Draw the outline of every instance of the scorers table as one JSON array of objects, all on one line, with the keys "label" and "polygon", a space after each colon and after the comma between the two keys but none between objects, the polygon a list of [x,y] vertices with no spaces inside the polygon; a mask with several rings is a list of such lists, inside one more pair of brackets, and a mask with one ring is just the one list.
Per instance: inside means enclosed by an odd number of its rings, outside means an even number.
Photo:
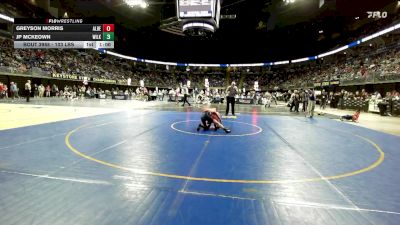
[{"label": "scorers table", "polygon": [[107,21],[100,22],[99,19],[90,18],[78,19],[36,19],[16,18],[13,27],[13,32],[14,48],[50,49],[51,48],[61,49],[65,48],[82,49],[88,48],[103,49],[114,49],[114,24]]}]

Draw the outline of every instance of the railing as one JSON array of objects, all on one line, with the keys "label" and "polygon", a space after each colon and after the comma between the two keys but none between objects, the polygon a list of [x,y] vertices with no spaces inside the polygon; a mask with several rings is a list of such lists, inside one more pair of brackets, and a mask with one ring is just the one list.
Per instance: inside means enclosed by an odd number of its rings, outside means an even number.
[{"label": "railing", "polygon": [[51,76],[50,72],[43,71],[41,68],[34,67],[28,70],[22,71],[16,68],[12,67],[0,66],[0,73],[3,73],[15,75],[34,76],[46,77],[50,77]]},{"label": "railing", "polygon": [[50,77],[51,75],[51,73],[47,71],[43,71],[42,69],[36,67],[32,67],[34,68],[30,69],[28,73],[29,73],[33,75],[44,76],[46,76]]},{"label": "railing", "polygon": [[[352,110],[361,109],[366,112],[371,112],[371,106],[373,106],[373,108],[378,108],[377,102],[373,100],[369,99],[365,100],[360,99],[346,98],[348,99],[344,99],[341,105],[331,105],[331,107],[345,109],[350,109]],[[387,108],[387,112],[388,112],[393,115],[400,115],[400,100],[396,100],[392,99],[388,101]]]},{"label": "railing", "polygon": [[[369,75],[368,76],[352,78],[351,79],[347,78],[344,78],[340,79],[340,83],[337,85],[342,86],[361,85],[368,84],[372,84],[389,83],[400,82],[400,73],[381,73],[375,72],[377,73],[369,73]],[[279,88],[282,89],[286,90],[305,89],[321,87],[327,87],[327,86],[322,83],[328,83],[328,87],[329,86],[329,80],[328,82],[320,81],[316,82],[308,81],[307,82],[303,82],[300,84],[287,84],[279,85]],[[317,86],[314,84],[318,83],[322,85]]]},{"label": "railing", "polygon": [[[346,86],[357,85],[372,84],[387,83],[400,82],[400,73],[382,73],[376,72],[374,73],[370,73],[366,76],[362,77],[350,78],[352,79],[344,78],[340,79],[340,83],[339,86]],[[45,78],[52,77],[50,72],[44,71],[40,68],[35,67],[25,71],[22,71],[16,68],[3,66],[0,66],[0,74],[6,75],[23,76],[27,76],[40,77]],[[290,90],[299,89],[306,89],[316,87],[314,82],[309,81],[305,82],[300,83],[302,84],[279,85],[280,89]],[[266,87],[262,86],[263,89],[268,89],[268,84]],[[134,80],[131,84],[134,85]],[[324,81],[319,83],[325,83]]]},{"label": "railing", "polygon": [[346,85],[344,86],[351,85],[366,84],[373,83],[375,75],[369,75],[367,76],[357,77],[349,79],[345,78],[340,80],[341,85]]},{"label": "railing", "polygon": [[387,83],[396,82],[400,82],[400,73],[381,73],[375,72],[377,73],[371,73],[367,76],[363,77],[359,77],[350,79],[341,79],[340,81],[340,85],[346,86],[355,85],[372,84]]},{"label": "railing", "polygon": [[382,76],[375,76],[375,80],[374,81],[378,83],[383,83],[396,81],[394,82],[400,82],[400,73],[396,74],[397,73],[389,73]]}]

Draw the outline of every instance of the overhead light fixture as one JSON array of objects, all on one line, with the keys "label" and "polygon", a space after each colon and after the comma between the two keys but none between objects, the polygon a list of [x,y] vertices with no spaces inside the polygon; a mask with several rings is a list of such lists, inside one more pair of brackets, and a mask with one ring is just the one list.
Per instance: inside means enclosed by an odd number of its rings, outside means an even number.
[{"label": "overhead light fixture", "polygon": [[210,31],[213,32],[215,31],[215,28],[211,25],[207,23],[199,22],[190,22],[192,23],[188,23],[184,25],[183,26],[183,31],[185,31],[191,28],[202,28]]},{"label": "overhead light fixture", "polygon": [[146,8],[148,7],[148,3],[143,0],[123,0],[125,3],[126,4],[130,7],[138,7],[138,6],[142,8]]},{"label": "overhead light fixture", "polygon": [[320,29],[319,34],[322,34],[323,32],[323,30],[321,30]]},{"label": "overhead light fixture", "polygon": [[143,8],[147,8],[148,6],[149,5],[145,2],[143,2],[139,5]]},{"label": "overhead light fixture", "polygon": [[283,0],[283,2],[287,4],[293,3],[297,0]]},{"label": "overhead light fixture", "polygon": [[0,19],[1,19],[14,23],[14,18],[1,14],[0,15]]},{"label": "overhead light fixture", "polygon": [[355,17],[355,20],[358,20],[359,18],[360,17]]}]

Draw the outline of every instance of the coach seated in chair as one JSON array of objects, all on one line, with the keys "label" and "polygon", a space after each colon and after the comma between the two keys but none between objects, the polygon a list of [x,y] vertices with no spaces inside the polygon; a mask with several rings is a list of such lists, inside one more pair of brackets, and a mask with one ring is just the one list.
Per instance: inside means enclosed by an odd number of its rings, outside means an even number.
[{"label": "coach seated in chair", "polygon": [[379,109],[379,112],[381,116],[389,116],[390,114],[388,112],[388,108],[389,104],[386,99],[382,99],[384,100],[382,101],[377,104]]},{"label": "coach seated in chair", "polygon": [[221,102],[221,97],[219,93],[215,93],[214,97],[213,95],[213,99],[212,103],[221,103],[222,101]]},{"label": "coach seated in chair", "polygon": [[171,89],[168,94],[169,96],[169,97],[168,101],[173,102],[177,101],[176,100],[175,97],[176,99],[176,93],[174,89]]},{"label": "coach seated in chair", "polygon": [[156,89],[153,93],[150,89],[149,94],[151,98],[151,101],[155,101],[157,98],[158,93],[157,93]]}]

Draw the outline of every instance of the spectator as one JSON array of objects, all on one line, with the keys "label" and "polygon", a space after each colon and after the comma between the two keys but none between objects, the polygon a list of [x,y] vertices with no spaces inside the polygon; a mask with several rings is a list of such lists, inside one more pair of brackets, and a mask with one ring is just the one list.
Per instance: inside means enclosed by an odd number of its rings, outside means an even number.
[{"label": "spectator", "polygon": [[314,90],[309,90],[308,95],[309,93],[308,108],[308,114],[310,118],[313,118],[314,114],[315,104],[316,99],[315,92]]},{"label": "spectator", "polygon": [[8,97],[8,88],[6,84],[3,84],[4,97],[7,99]]},{"label": "spectator", "polygon": [[31,82],[32,81],[28,80],[27,81],[25,84],[25,90],[24,88],[26,97],[26,102],[29,102],[30,97],[31,93]]}]

